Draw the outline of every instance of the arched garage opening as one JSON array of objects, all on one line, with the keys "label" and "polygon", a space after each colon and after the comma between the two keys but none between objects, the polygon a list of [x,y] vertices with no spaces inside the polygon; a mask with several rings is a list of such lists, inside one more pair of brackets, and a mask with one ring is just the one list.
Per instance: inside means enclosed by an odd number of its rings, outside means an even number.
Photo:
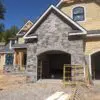
[{"label": "arched garage opening", "polygon": [[[63,77],[63,70],[64,64],[71,64],[71,55],[67,53],[60,51],[47,51],[49,52],[45,52],[41,54],[37,57],[38,59],[38,66],[37,70],[38,74],[37,72],[38,79],[42,78],[43,79],[53,79],[51,78],[56,79],[62,79]],[[71,71],[71,68],[69,68],[68,71]],[[71,76],[71,72],[70,75],[67,76]]]},{"label": "arched garage opening", "polygon": [[93,53],[91,56],[91,65],[92,75],[92,79],[99,80],[100,80],[100,50],[99,52]]}]

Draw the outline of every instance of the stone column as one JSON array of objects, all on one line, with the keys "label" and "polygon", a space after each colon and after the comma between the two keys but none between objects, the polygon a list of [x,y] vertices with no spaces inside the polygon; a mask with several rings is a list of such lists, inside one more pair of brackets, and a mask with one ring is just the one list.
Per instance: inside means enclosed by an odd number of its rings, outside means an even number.
[{"label": "stone column", "polygon": [[27,82],[36,82],[37,80],[37,61],[36,50],[36,46],[31,44],[29,46],[28,44],[27,53],[27,68],[26,66],[27,74]]},{"label": "stone column", "polygon": [[72,66],[74,65],[76,66],[72,68],[72,82],[73,80],[76,81],[84,81],[84,66],[83,55],[79,55],[78,53],[76,54],[72,54],[71,58],[71,62]]}]

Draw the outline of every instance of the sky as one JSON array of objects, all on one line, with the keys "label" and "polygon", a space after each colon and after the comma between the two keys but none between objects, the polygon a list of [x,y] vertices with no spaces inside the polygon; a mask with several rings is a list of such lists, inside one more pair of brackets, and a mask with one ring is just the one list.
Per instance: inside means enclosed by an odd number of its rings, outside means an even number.
[{"label": "sky", "polygon": [[51,4],[55,5],[60,1],[58,0],[3,0],[4,6],[5,4],[6,11],[5,16],[5,20],[1,22],[4,23],[6,29],[7,29],[14,25],[18,26],[19,28],[22,27],[22,26],[24,23],[25,18],[27,20],[31,20],[33,21],[39,18],[43,13]]}]

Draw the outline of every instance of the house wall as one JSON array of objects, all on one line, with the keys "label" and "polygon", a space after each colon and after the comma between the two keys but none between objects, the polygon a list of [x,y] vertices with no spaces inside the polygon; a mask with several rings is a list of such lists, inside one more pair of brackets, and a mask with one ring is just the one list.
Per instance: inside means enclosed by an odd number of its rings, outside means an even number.
[{"label": "house wall", "polygon": [[24,44],[25,41],[23,37],[19,37],[18,40],[18,44]]},{"label": "house wall", "polygon": [[100,38],[92,38],[94,37],[86,39],[85,51],[85,55],[88,55],[94,53],[92,52],[100,51]]},{"label": "house wall", "polygon": [[100,52],[100,37],[90,37],[92,38],[87,38],[85,42],[85,54],[86,64],[89,68],[90,74],[92,77],[92,72],[91,59],[91,55],[97,52]]},{"label": "house wall", "polygon": [[0,71],[3,71],[3,68],[5,64],[5,54],[0,54]]},{"label": "house wall", "polygon": [[17,65],[18,66],[20,70],[25,70],[26,65],[25,67],[24,62],[25,57],[24,59],[24,53],[26,53],[26,49],[15,49],[14,58],[14,65]]},{"label": "house wall", "polygon": [[5,43],[2,43],[1,41],[0,46],[0,50],[4,48],[5,47]]},{"label": "house wall", "polygon": [[81,6],[85,8],[85,14],[86,18],[85,16],[86,19],[87,20],[78,22],[79,24],[87,30],[96,30],[100,29],[100,5],[99,5],[94,2],[90,2],[92,3],[83,3],[70,5],[68,6],[69,5],[63,6],[60,8],[64,13],[68,15],[72,18],[72,9],[77,6]]},{"label": "house wall", "polygon": [[[71,64],[75,64],[82,65],[84,66],[84,62],[83,59],[84,55],[83,50],[83,39],[81,38],[77,38],[79,39],[72,40],[68,38],[68,32],[72,30],[72,28],[63,21],[62,18],[61,18],[53,13],[51,13],[46,19],[46,20],[42,22],[42,23],[34,33],[38,35],[38,41],[33,43],[28,43],[27,54],[27,64],[29,68],[29,72],[31,69],[33,76],[32,78],[34,82],[37,80],[37,56],[47,51],[56,50],[63,51],[63,52],[71,54]],[[84,76],[84,73],[82,76],[79,76],[82,80]]]}]

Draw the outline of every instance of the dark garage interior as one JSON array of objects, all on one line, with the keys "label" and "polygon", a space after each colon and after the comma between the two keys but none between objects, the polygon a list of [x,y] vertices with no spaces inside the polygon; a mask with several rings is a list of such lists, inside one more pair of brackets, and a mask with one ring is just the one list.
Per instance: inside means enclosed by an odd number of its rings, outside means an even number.
[{"label": "dark garage interior", "polygon": [[[50,52],[46,52],[38,56],[38,76],[42,76],[41,77],[43,79],[62,79],[63,77],[63,70],[64,64],[71,64],[71,55],[70,54],[59,51],[48,51]],[[70,77],[71,75],[71,74],[70,72]],[[39,80],[40,77],[38,77]],[[71,71],[71,69],[69,70]]]},{"label": "dark garage interior", "polygon": [[96,53],[91,56],[91,60],[92,72],[92,79],[100,80],[100,52],[98,52]]}]

